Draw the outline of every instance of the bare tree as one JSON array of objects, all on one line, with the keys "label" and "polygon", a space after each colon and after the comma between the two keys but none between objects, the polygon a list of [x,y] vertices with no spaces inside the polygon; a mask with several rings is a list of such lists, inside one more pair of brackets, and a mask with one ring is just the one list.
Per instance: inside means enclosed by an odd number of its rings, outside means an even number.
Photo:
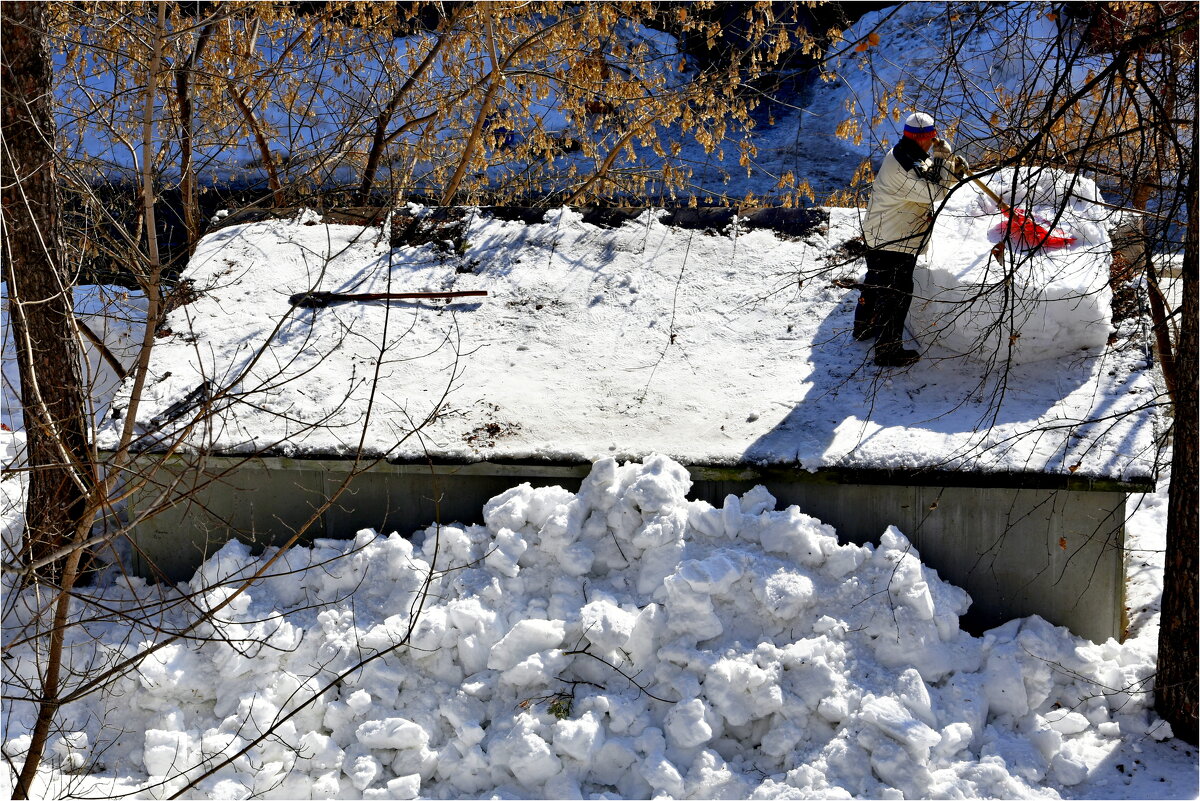
[{"label": "bare tree", "polygon": [[[71,283],[62,269],[58,244],[59,218],[51,76],[52,61],[47,42],[47,5],[39,2],[12,7],[3,54],[3,126],[3,221],[5,277],[10,289],[9,306],[17,348],[27,437],[30,472],[23,556],[30,564],[76,541],[85,528],[84,508],[93,480],[84,429],[84,389],[80,378]],[[43,669],[40,692],[45,701],[32,731],[33,749],[43,750],[59,700],[61,656],[51,647]],[[83,553],[75,550],[65,564],[56,561],[43,567],[36,578],[71,589]],[[39,760],[30,759],[18,778],[17,797],[26,797]],[[60,593],[53,618],[60,624],[66,616],[68,597]]]},{"label": "bare tree", "polygon": [[[138,523],[190,499],[204,485],[164,469],[164,464],[185,450],[192,472],[208,483],[223,480],[200,469],[207,455],[201,434],[230,403],[247,400],[241,383],[254,375],[254,392],[269,393],[303,378],[293,364],[271,366],[267,358],[291,315],[286,315],[235,371],[216,370],[204,376],[204,395],[148,431],[138,417],[169,304],[178,307],[181,299],[168,297],[157,219],[165,143],[194,136],[188,125],[167,126],[163,109],[181,94],[179,75],[170,68],[172,6],[161,0],[148,8],[130,8],[120,20],[133,43],[124,50],[130,65],[107,112],[87,122],[127,148],[139,178],[139,218],[133,231],[113,217],[99,216],[87,237],[118,261],[146,299],[141,342],[129,364],[124,410],[109,451],[96,451],[96,422],[84,415],[89,387],[80,376],[79,332],[72,305],[77,272],[64,268],[64,253],[80,255],[83,247],[59,248],[58,172],[100,210],[96,187],[82,176],[89,165],[66,158],[55,136],[49,41],[65,32],[52,20],[52,9],[42,2],[5,6],[3,129],[5,279],[21,370],[22,403],[28,447],[18,458],[29,478],[24,544],[3,553],[5,642],[5,729],[28,726],[30,741],[24,755],[4,755],[17,778],[16,798],[30,797],[53,734],[62,730],[64,709],[78,700],[107,691],[137,670],[144,660],[176,641],[194,639],[254,582],[271,573],[355,477],[377,460],[366,440],[376,401],[373,392],[354,415],[360,429],[347,477],[254,572],[218,580],[231,588],[229,596],[216,603],[202,600],[211,587],[185,591],[164,585],[127,610],[83,589],[89,562],[107,561],[121,571],[119,551],[133,545],[131,533]],[[105,620],[125,620],[129,626],[129,651],[115,659],[100,655],[80,656],[79,645],[89,641],[88,627]],[[356,381],[350,392],[373,386],[405,331],[385,327],[373,374]],[[411,437],[440,413],[446,399],[435,399],[425,415],[394,427],[398,441]],[[129,520],[123,501],[135,492],[146,491],[151,499]],[[10,658],[19,652],[35,654],[36,676]],[[329,424],[329,416],[297,425],[293,433]],[[378,228],[366,227],[362,239],[386,235]],[[186,59],[189,66],[201,48],[196,43]],[[258,641],[237,647],[263,647]],[[319,347],[338,348],[337,340]]]},{"label": "bare tree", "polygon": [[85,438],[84,391],[78,367],[77,336],[73,322],[72,281],[63,267],[60,244],[60,212],[51,77],[52,59],[45,34],[48,20],[47,4],[38,2],[13,6],[3,63],[3,209],[5,278],[9,283],[12,321],[20,371],[31,467],[30,496],[25,548],[33,561],[71,541],[83,510],[83,501],[92,480]]},{"label": "bare tree", "polygon": [[1195,633],[1200,622],[1197,617],[1197,560],[1200,500],[1197,445],[1200,414],[1197,393],[1200,377],[1197,373],[1200,312],[1198,301],[1197,272],[1200,261],[1200,226],[1197,219],[1197,146],[1194,134],[1199,126],[1193,116],[1191,144],[1191,169],[1187,178],[1188,210],[1184,248],[1180,332],[1177,344],[1177,389],[1174,400],[1174,426],[1171,489],[1168,508],[1168,533],[1159,645],[1159,668],[1156,684],[1156,708],[1181,739],[1196,745],[1198,712],[1197,685],[1200,663]]}]

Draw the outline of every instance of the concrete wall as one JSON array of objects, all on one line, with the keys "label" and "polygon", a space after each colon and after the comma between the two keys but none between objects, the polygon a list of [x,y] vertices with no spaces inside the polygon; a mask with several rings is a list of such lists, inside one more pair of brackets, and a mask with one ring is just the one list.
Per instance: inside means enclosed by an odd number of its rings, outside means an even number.
[{"label": "concrete wall", "polygon": [[[1124,637],[1124,549],[1125,493],[1037,489],[936,487],[881,485],[829,485],[806,482],[765,482],[782,507],[791,504],[837,528],[839,536],[858,543],[876,542],[888,525],[894,525],[910,539],[926,565],[935,569],[941,577],[967,590],[974,601],[963,625],[978,632],[1013,618],[1035,614],[1095,641]],[[722,497],[729,492],[743,492],[755,482],[699,482],[700,497]]]},{"label": "concrete wall", "polygon": [[[726,479],[727,473],[695,469],[692,496],[720,506],[727,493],[742,493],[761,482],[778,498],[780,508],[792,504],[837,528],[841,538],[860,543],[875,541],[888,525],[896,525],[943,578],[969,590],[974,602],[964,625],[978,631],[1016,617],[1036,614],[1096,641],[1124,635],[1124,492],[838,483],[821,482],[802,472],[775,471],[767,476]],[[305,544],[323,536],[348,537],[364,527],[407,534],[434,521],[481,522],[481,507],[489,498],[526,480],[535,486],[558,484],[575,491],[587,467],[473,465],[432,468],[381,464],[350,481],[336,501],[321,512],[322,503],[345,483],[348,468],[344,462],[269,459],[240,463],[210,458],[204,472],[176,465],[178,483],[167,491],[168,497],[183,498],[198,486],[197,496],[138,525],[135,542],[145,555],[134,564],[140,574],[181,581],[234,533],[257,547],[284,542],[312,518],[299,540]],[[150,507],[163,487],[142,491],[131,500],[132,516]]]}]

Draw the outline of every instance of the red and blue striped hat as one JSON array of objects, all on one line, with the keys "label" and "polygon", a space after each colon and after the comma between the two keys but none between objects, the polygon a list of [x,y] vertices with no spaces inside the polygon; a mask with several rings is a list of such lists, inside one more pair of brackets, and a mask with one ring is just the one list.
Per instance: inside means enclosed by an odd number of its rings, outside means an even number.
[{"label": "red and blue striped hat", "polygon": [[904,136],[911,138],[921,139],[936,136],[936,129],[933,118],[929,115],[921,112],[917,112],[910,115],[907,119],[904,126]]}]

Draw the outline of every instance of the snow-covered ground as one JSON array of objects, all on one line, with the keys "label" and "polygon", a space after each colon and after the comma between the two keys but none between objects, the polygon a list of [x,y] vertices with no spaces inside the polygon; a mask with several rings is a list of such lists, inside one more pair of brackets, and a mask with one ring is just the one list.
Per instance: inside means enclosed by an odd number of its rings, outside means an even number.
[{"label": "snow-covered ground", "polygon": [[[1131,637],[1096,645],[1030,617],[973,638],[957,626],[969,598],[924,566],[901,532],[889,529],[878,547],[839,543],[835,531],[793,507],[780,511],[761,489],[726,501],[722,509],[686,500],[687,472],[663,456],[636,465],[600,460],[579,492],[519,486],[488,503],[485,526],[432,526],[414,540],[372,532],[292,551],[198,632],[211,640],[172,642],[106,690],[66,707],[35,796],[170,796],[196,778],[184,797],[241,798],[585,797],[806,798],[994,797],[1189,798],[1197,794],[1196,756],[1150,710],[1165,511],[1164,494],[1147,496],[1129,522]],[[180,591],[195,591],[197,602],[135,625],[124,619],[73,629],[68,655],[72,669],[132,652],[225,599],[261,562],[235,542],[210,559]],[[83,593],[75,608],[82,614],[92,601],[129,612],[171,592],[121,579],[103,590]],[[8,704],[3,753],[19,760],[31,722],[29,706]],[[29,651],[18,646],[7,657],[14,674],[34,681]],[[32,599],[9,595],[9,632]]]}]

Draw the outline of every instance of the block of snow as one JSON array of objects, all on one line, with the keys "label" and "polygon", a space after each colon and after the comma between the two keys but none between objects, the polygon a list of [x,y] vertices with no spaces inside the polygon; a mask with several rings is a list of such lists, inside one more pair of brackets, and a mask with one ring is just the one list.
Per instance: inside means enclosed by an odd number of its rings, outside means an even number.
[{"label": "block of snow", "polygon": [[488,553],[484,561],[489,568],[507,577],[515,577],[519,572],[518,561],[528,547],[526,540],[519,534],[508,528],[501,528],[495,537],[492,549]]},{"label": "block of snow", "polygon": [[552,649],[545,652],[534,653],[503,671],[502,676],[504,682],[509,685],[521,687],[548,683],[570,665],[571,658],[558,649]]},{"label": "block of snow", "polygon": [[710,595],[724,595],[741,576],[742,570],[722,554],[718,554],[703,560],[687,560],[679,566],[677,573],[695,592]]},{"label": "block of snow", "polygon": [[684,749],[693,748],[708,742],[713,736],[713,729],[706,720],[708,709],[704,701],[699,698],[694,698],[689,701],[677,704],[668,712],[665,723],[665,730],[669,741],[676,746]]},{"label": "block of snow", "polygon": [[306,760],[308,764],[304,765],[305,769],[315,772],[320,772],[340,769],[343,759],[344,753],[330,737],[316,731],[311,731],[300,737],[300,748],[298,754],[298,760]]},{"label": "block of snow", "polygon": [[654,788],[656,796],[664,795],[670,798],[680,798],[684,792],[684,782],[679,770],[660,752],[649,755],[639,766],[642,777]]},{"label": "block of snow", "polygon": [[377,759],[370,754],[362,751],[355,753],[348,753],[341,771],[348,777],[355,788],[360,791],[365,790],[380,774],[382,767]]},{"label": "block of snow", "polygon": [[724,630],[724,625],[714,609],[712,601],[709,596],[695,591],[687,581],[678,574],[667,576],[663,583],[666,594],[666,602],[665,607],[668,613],[668,626],[672,632],[696,642],[707,640],[720,635]]},{"label": "block of snow", "polygon": [[327,799],[336,798],[339,796],[341,788],[339,771],[331,771],[320,775],[312,782],[310,793],[312,799]]},{"label": "block of snow", "polygon": [[760,667],[750,658],[723,658],[718,660],[704,680],[704,689],[713,708],[722,715],[729,724],[736,726],[742,725],[752,720],[767,716],[783,707],[782,691],[778,683],[777,666]]},{"label": "block of snow", "polygon": [[558,647],[563,641],[565,634],[565,624],[561,621],[526,619],[517,622],[490,650],[487,668],[499,670],[508,670],[536,653]]},{"label": "block of snow", "polygon": [[556,722],[553,742],[555,750],[560,754],[569,756],[588,767],[603,747],[605,740],[604,728],[595,712],[588,711],[577,719],[563,719]]},{"label": "block of snow", "polygon": [[988,363],[1020,363],[1072,356],[1104,347],[1112,330],[1109,279],[1112,245],[1104,224],[1111,212],[1089,201],[1101,199],[1093,181],[1052,169],[1001,170],[986,181],[1012,208],[1027,209],[1048,228],[1060,228],[1077,240],[1064,248],[1030,249],[1020,246],[1006,248],[1002,264],[991,253],[1002,237],[995,227],[1004,218],[997,204],[971,183],[958,188],[939,211],[926,257],[919,261],[914,278],[914,299],[909,317],[910,329],[923,346],[974,357]]},{"label": "block of snow", "polygon": [[815,589],[812,579],[800,571],[781,569],[766,577],[758,576],[753,586],[753,591],[756,598],[769,613],[782,620],[789,621],[797,617],[801,611],[809,607],[815,601]]},{"label": "block of snow", "polygon": [[543,783],[562,770],[562,764],[549,745],[536,731],[537,726],[528,715],[522,715],[513,729],[493,744],[489,754],[496,765],[506,767],[518,781],[527,786],[535,786]]},{"label": "block of snow", "polygon": [[917,718],[930,727],[937,728],[936,718],[933,712],[932,701],[928,687],[916,669],[909,668],[902,672],[897,683],[898,695],[900,699],[911,713]]},{"label": "block of snow", "polygon": [[402,749],[421,748],[429,743],[429,734],[418,724],[402,717],[390,717],[380,720],[369,720],[359,725],[355,732],[358,742],[370,748]]},{"label": "block of snow", "polygon": [[192,753],[192,742],[187,732],[158,729],[146,730],[143,749],[143,764],[148,775],[159,776],[181,771],[193,764]]},{"label": "block of snow", "polygon": [[1082,758],[1063,750],[1055,756],[1051,762],[1051,769],[1054,778],[1063,785],[1070,786],[1078,784],[1088,777],[1089,770],[1087,764]]},{"label": "block of snow", "polygon": [[625,647],[637,621],[637,616],[608,600],[598,600],[587,604],[581,609],[580,622],[587,640],[603,651],[607,651]]},{"label": "block of snow", "polygon": [[346,705],[357,715],[363,715],[371,708],[373,700],[369,692],[362,689],[358,689],[351,693],[346,700]]},{"label": "block of snow", "polygon": [[1045,715],[1045,719],[1051,728],[1062,734],[1068,735],[1077,734],[1088,729],[1091,725],[1088,719],[1080,713],[1063,709],[1052,710]]},{"label": "block of snow", "polygon": [[931,749],[941,742],[941,735],[936,731],[914,716],[911,711],[891,696],[869,697],[864,698],[860,712],[862,720],[872,724],[881,731],[907,748],[912,755],[922,762],[927,761]]}]

